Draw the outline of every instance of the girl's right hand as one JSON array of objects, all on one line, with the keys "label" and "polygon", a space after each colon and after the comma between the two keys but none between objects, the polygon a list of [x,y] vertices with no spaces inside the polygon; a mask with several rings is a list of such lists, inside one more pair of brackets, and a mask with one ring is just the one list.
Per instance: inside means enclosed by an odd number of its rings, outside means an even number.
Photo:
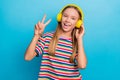
[{"label": "girl's right hand", "polygon": [[35,30],[34,35],[38,35],[38,36],[42,35],[43,32],[46,26],[50,23],[51,19],[49,19],[45,24],[44,22],[46,18],[46,15],[43,16],[45,17],[43,17],[41,22],[39,21],[35,26]]}]

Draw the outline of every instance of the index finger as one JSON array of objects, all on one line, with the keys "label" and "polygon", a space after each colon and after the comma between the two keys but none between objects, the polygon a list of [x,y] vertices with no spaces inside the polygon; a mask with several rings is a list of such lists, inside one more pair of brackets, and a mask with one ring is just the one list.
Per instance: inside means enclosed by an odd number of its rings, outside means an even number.
[{"label": "index finger", "polygon": [[51,21],[51,19],[49,19],[45,24],[45,26],[49,24]]}]

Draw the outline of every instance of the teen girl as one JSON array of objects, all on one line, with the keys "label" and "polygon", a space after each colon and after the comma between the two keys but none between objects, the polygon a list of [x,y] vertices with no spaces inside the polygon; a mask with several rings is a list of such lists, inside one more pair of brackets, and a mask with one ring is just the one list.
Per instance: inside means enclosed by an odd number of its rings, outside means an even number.
[{"label": "teen girl", "polygon": [[44,30],[47,24],[48,25],[50,23],[51,19],[44,23],[44,21],[46,17],[46,14],[43,18],[41,22],[39,21],[35,26],[34,36],[27,50],[26,49],[25,60],[31,60],[36,56],[38,56],[42,55],[41,67],[40,68],[39,76],[38,80],[81,80],[82,78],[82,77],[79,71],[79,68],[85,68],[87,62],[86,57],[83,46],[84,24],[83,26],[83,13],[79,6],[72,4],[68,4],[70,5],[65,6],[60,12],[57,17],[58,24],[57,28],[55,32],[48,32],[44,34],[43,33]]}]

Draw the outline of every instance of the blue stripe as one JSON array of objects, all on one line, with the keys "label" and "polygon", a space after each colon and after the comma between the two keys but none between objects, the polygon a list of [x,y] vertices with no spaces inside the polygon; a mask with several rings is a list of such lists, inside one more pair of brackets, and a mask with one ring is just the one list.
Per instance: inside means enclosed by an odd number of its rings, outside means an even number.
[{"label": "blue stripe", "polygon": [[[62,58],[68,60],[71,59],[63,56],[60,56],[55,54],[55,57],[60,58]],[[51,55],[46,52],[43,53],[45,54],[44,55],[49,56]]]},{"label": "blue stripe", "polygon": [[67,58],[63,56],[55,55],[55,57],[61,58],[69,60],[71,58]]},{"label": "blue stripe", "polygon": [[39,76],[39,78],[45,78],[51,80],[55,80],[47,76]]},{"label": "blue stripe", "polygon": [[37,53],[36,57],[39,57],[40,55],[38,50],[36,48],[35,51]]},{"label": "blue stripe", "polygon": [[64,65],[63,64],[67,66],[75,66],[75,64],[70,63],[70,64],[62,62],[59,62],[47,59],[43,58],[41,59],[47,61],[51,62],[56,63],[60,65]]},{"label": "blue stripe", "polygon": [[39,43],[44,45],[45,44],[44,41],[43,41],[39,39],[39,41],[38,39]]},{"label": "blue stripe", "polygon": [[42,52],[43,50],[41,46],[37,44],[37,45],[40,49]]},{"label": "blue stripe", "polygon": [[71,46],[64,44],[58,43],[59,46],[61,46],[72,49],[72,46]]},{"label": "blue stripe", "polygon": [[72,41],[68,39],[65,39],[60,37],[59,40],[66,42],[72,43]]},{"label": "blue stripe", "polygon": [[46,67],[48,68],[49,67],[53,69],[58,70],[70,72],[79,72],[79,70],[78,69],[74,70],[70,70],[61,68],[54,67],[47,64],[41,64],[43,68]]},{"label": "blue stripe", "polygon": [[47,40],[44,42],[49,43],[51,42]]},{"label": "blue stripe", "polygon": [[[36,57],[39,57],[40,56],[40,54],[42,54],[43,53],[43,49],[41,47],[39,47],[40,51],[37,50],[36,48],[35,51],[37,53]],[[40,52],[41,51],[41,52]],[[42,52],[42,53],[41,53]]]}]

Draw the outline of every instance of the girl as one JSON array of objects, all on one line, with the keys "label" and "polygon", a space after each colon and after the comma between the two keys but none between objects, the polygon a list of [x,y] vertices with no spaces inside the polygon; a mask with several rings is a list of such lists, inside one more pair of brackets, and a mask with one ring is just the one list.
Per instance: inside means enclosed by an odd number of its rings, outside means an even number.
[{"label": "girl", "polygon": [[44,21],[46,17],[46,15],[45,14],[41,22],[40,21],[35,25],[35,29],[34,36],[27,50],[26,49],[25,60],[30,60],[34,58],[35,56],[39,56],[42,55],[42,59],[41,64],[39,76],[38,80],[81,80],[82,78],[82,77],[79,71],[79,68],[85,68],[87,62],[83,46],[83,45],[84,26],[82,22],[83,18],[83,14],[81,8],[76,5],[70,4],[66,6],[60,11],[60,12],[57,17],[58,23],[58,24],[57,28],[55,32],[52,32],[46,33],[42,35],[43,32],[47,24],[48,25],[50,23],[51,19],[44,23]]}]

